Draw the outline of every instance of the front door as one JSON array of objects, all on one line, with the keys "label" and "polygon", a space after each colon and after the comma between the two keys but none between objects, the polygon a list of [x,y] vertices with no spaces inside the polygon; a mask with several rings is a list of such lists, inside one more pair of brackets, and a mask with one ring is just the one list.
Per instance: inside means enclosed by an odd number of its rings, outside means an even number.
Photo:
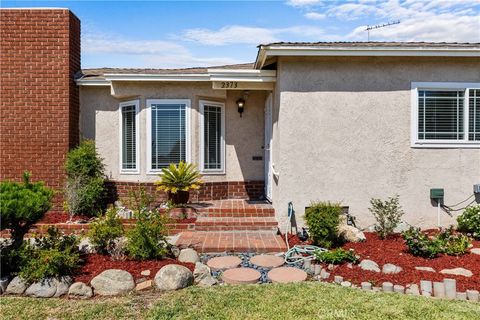
[{"label": "front door", "polygon": [[272,181],[273,177],[271,161],[272,149],[271,151],[272,133],[272,93],[270,93],[266,99],[265,108],[265,134],[264,149],[265,153],[264,157],[265,175],[265,195],[268,200],[271,201],[272,195]]}]

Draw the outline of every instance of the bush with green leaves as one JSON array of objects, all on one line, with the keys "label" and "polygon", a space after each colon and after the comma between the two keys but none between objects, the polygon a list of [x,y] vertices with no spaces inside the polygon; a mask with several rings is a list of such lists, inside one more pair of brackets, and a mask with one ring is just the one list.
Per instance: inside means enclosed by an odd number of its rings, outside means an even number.
[{"label": "bush with green leaves", "polygon": [[374,228],[380,238],[383,239],[394,233],[394,229],[398,226],[404,213],[401,208],[399,201],[399,196],[397,195],[393,197],[390,197],[386,200],[377,199],[373,198],[370,201],[372,207],[368,209],[373,215],[377,221]]},{"label": "bush with green leaves", "polygon": [[161,259],[168,255],[170,252],[169,244],[166,240],[168,218],[152,208],[153,197],[146,193],[144,188],[130,192],[130,207],[133,211],[134,217],[136,219],[135,226],[126,232],[127,242],[126,250],[128,256],[133,259],[138,260]]},{"label": "bush with green leaves", "polygon": [[411,227],[411,228],[403,232],[402,235],[411,254],[427,258],[436,258],[439,254],[454,255],[461,255],[466,253],[471,243],[468,237],[462,234],[458,234],[454,232],[453,227],[443,230],[435,236],[429,236],[427,233],[423,232],[418,228]]},{"label": "bush with green leaves", "polygon": [[124,230],[123,225],[120,218],[118,217],[116,208],[112,207],[113,208],[108,209],[104,216],[99,218],[95,221],[90,224],[90,229],[88,233],[88,236],[94,248],[98,253],[103,254],[107,254],[114,251],[114,248],[116,244],[115,241],[124,234]]},{"label": "bush with green leaves", "polygon": [[458,228],[457,229],[476,239],[480,239],[480,204],[478,205],[471,206],[465,209],[465,210],[461,215],[457,217]]},{"label": "bush with green leaves", "polygon": [[346,262],[355,263],[359,262],[359,255],[358,257],[353,249],[347,250],[341,248],[337,248],[329,251],[314,251],[314,257],[317,261],[328,264],[332,264],[336,265],[341,264]]},{"label": "bush with green leaves", "polygon": [[52,200],[54,193],[52,189],[45,187],[43,182],[30,183],[30,174],[25,172],[23,178],[23,183],[4,181],[0,183],[0,222],[1,230],[8,229],[10,230],[12,242],[10,245],[2,245],[0,250],[1,270],[2,274],[6,274],[16,271],[18,264],[16,261],[16,252],[22,245],[24,236],[28,232],[32,225],[42,218],[47,211],[51,209],[52,205]]},{"label": "bush with green leaves", "polygon": [[64,191],[65,199],[65,207],[71,215],[82,215],[91,216],[96,215],[105,208],[105,178],[103,161],[99,156],[96,150],[94,141],[89,140],[85,140],[76,148],[68,152],[65,167],[67,175],[67,180]]},{"label": "bush with green leaves", "polygon": [[340,216],[342,212],[342,209],[339,203],[323,202],[314,202],[306,209],[304,217],[314,244],[325,248],[329,248],[341,241],[338,237],[337,232],[340,221]]},{"label": "bush with green leaves", "polygon": [[36,237],[33,243],[25,242],[19,251],[20,263],[20,269],[19,276],[27,282],[34,282],[53,277],[58,278],[64,276],[72,275],[76,269],[80,266],[80,256],[78,248],[78,239],[73,235],[63,235],[55,228],[52,227],[47,230],[47,235],[40,237]]}]

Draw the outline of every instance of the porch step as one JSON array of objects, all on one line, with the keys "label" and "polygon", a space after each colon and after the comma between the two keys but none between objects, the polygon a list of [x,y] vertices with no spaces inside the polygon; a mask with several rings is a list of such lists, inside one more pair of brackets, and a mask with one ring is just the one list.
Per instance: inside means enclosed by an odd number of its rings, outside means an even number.
[{"label": "porch step", "polygon": [[278,224],[274,217],[198,217],[195,224],[195,230],[198,231],[256,231],[258,230],[271,231],[273,232],[277,230]]},{"label": "porch step", "polygon": [[282,237],[273,232],[263,231],[221,231],[215,232],[211,231],[207,232],[197,231],[193,232],[187,231],[181,233],[175,244],[180,248],[193,247],[198,251],[204,253],[235,252],[277,253],[278,252],[284,252],[287,250],[286,245]]},{"label": "porch step", "polygon": [[234,199],[236,200],[221,200],[206,202],[207,203],[192,204],[191,206],[196,212],[199,217],[274,217],[275,213],[274,208],[268,202],[262,201],[240,200]]}]

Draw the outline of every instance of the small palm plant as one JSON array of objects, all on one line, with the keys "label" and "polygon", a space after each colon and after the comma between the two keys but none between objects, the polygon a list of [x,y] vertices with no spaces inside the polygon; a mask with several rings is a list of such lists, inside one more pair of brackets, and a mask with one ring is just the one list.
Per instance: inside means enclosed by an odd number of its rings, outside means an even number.
[{"label": "small palm plant", "polygon": [[201,175],[197,168],[194,164],[181,161],[178,165],[174,164],[170,164],[167,168],[163,168],[160,176],[161,180],[156,182],[157,190],[166,192],[170,201],[174,204],[184,204],[188,202],[189,196],[189,191],[199,189],[203,182],[201,179]]}]

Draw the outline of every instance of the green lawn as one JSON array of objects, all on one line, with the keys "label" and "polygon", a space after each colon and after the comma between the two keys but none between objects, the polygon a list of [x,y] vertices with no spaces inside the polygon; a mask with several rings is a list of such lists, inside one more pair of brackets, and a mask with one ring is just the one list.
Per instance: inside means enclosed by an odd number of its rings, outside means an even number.
[{"label": "green lawn", "polygon": [[432,299],[402,295],[365,292],[355,289],[342,288],[329,284],[311,283],[276,285],[225,286],[204,289],[195,287],[167,294],[154,293],[138,294],[115,298],[100,298],[84,301],[61,299],[40,299],[13,297],[0,297],[0,319],[73,319],[77,320],[84,319],[368,319],[480,319],[480,303],[472,303],[464,301],[451,301]]}]

